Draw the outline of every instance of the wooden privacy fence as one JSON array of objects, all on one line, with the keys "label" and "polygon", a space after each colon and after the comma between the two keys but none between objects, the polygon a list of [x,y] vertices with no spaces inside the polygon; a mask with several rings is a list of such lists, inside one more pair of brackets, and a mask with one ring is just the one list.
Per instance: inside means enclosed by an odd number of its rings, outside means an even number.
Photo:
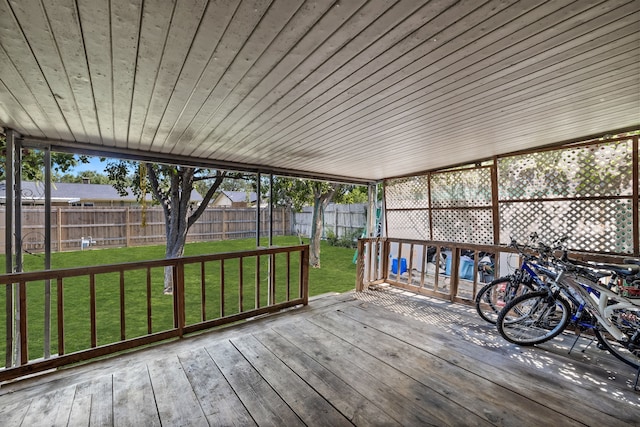
[{"label": "wooden privacy fence", "polygon": [[[337,237],[349,237],[354,233],[359,233],[366,227],[367,217],[366,204],[332,204],[328,205],[324,212],[324,234],[332,233]],[[313,207],[304,207],[301,212],[293,212],[293,232],[306,236],[310,236],[313,222]]]},{"label": "wooden privacy fence", "polygon": [[[165,243],[165,221],[162,209],[158,207],[147,208],[145,212],[139,207],[52,207],[51,231],[52,251],[79,250],[83,240],[92,246],[107,247],[123,247]],[[208,208],[191,228],[187,238],[187,242],[249,238],[256,236],[256,208]],[[44,249],[45,234],[44,207],[23,206],[22,211],[22,249],[30,251],[40,251]],[[289,209],[281,208],[273,208],[273,235],[291,235],[291,213]],[[5,225],[5,207],[0,207],[0,253],[4,253]],[[267,235],[269,228],[268,210],[264,209],[261,212],[261,235]],[[143,215],[146,219],[143,227]]]},{"label": "wooden privacy fence", "polygon": [[[7,307],[0,322],[0,336],[4,337],[4,345],[0,345],[1,360],[6,360],[4,369],[0,368],[0,382],[37,372],[177,337],[193,332],[308,303],[308,278],[309,246],[295,246],[111,265],[0,275],[0,307]],[[174,295],[163,295],[164,270],[169,268],[174,280]]]}]

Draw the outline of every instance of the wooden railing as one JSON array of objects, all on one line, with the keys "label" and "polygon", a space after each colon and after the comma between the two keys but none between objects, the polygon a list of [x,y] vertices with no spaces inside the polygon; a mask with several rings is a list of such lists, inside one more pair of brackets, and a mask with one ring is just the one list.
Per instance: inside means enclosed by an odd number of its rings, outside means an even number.
[{"label": "wooden railing", "polygon": [[[434,297],[469,304],[481,286],[494,278],[496,269],[500,272],[500,263],[502,250],[509,253],[514,252],[507,248],[496,246],[385,238],[360,239],[358,243],[358,253],[363,255],[358,257],[356,290],[361,290],[367,287],[384,283]],[[483,258],[492,262],[489,268],[479,270]],[[515,260],[509,264],[515,264],[519,261]]]},{"label": "wooden railing", "polygon": [[[358,252],[356,282],[356,291],[384,283],[441,299],[468,304],[472,304],[475,296],[482,286],[495,278],[510,274],[521,265],[520,255],[515,249],[501,245],[483,245],[436,241],[428,241],[388,238],[371,238],[358,240]],[[569,252],[569,258],[591,261],[622,263],[623,257],[581,252]]]},{"label": "wooden railing", "polygon": [[[4,350],[5,368],[0,370],[0,382],[29,374],[169,339],[181,337],[185,334],[308,303],[308,272],[309,250],[307,245],[295,246],[122,264],[0,275],[0,283],[6,291],[0,297],[6,307],[4,322],[0,326],[0,330],[6,337]],[[164,274],[167,268],[175,281],[173,295],[163,295]]]}]

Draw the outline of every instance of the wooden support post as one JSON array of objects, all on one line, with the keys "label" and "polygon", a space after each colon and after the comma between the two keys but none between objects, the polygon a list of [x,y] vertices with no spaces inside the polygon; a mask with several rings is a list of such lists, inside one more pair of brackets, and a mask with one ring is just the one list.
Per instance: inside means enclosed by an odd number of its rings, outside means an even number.
[{"label": "wooden support post", "polygon": [[309,285],[308,281],[309,275],[309,267],[310,249],[308,244],[305,248],[301,253],[300,283],[301,289],[300,288],[301,294],[300,296],[303,300],[303,305],[308,305],[309,293]]}]

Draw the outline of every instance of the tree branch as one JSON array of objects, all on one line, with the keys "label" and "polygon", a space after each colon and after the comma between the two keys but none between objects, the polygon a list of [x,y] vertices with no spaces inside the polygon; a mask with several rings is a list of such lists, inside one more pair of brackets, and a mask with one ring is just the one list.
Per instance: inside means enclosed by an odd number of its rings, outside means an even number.
[{"label": "tree branch", "polygon": [[195,222],[206,208],[215,193],[222,183],[228,172],[222,172],[218,171],[216,175],[215,181],[208,190],[201,203],[195,211],[190,215],[187,223],[187,227],[190,228]]}]

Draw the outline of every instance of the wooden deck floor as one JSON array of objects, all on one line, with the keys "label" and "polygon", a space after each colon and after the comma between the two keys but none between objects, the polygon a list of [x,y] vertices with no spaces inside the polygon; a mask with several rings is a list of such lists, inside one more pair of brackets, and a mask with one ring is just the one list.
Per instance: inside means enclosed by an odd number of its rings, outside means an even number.
[{"label": "wooden deck floor", "polygon": [[472,308],[418,296],[397,290],[390,289],[338,295],[312,300],[311,306],[113,358],[0,386],[0,426],[81,425],[151,426],[246,425],[406,426],[445,425],[569,426],[574,425],[614,426],[640,424],[640,392],[632,391],[633,371],[592,345],[582,352],[588,341],[582,339],[571,355],[566,351],[572,340],[569,334],[535,348],[521,348],[504,342],[490,325],[483,324]]}]

